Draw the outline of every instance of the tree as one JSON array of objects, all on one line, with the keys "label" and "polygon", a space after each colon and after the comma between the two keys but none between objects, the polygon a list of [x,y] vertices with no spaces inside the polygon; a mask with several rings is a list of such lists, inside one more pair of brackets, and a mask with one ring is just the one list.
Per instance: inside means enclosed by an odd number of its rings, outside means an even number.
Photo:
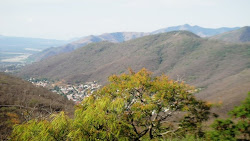
[{"label": "tree", "polygon": [[27,141],[25,140],[32,141],[47,141],[58,140],[62,141],[63,140],[67,140],[67,134],[69,133],[70,121],[68,117],[66,116],[65,116],[64,112],[59,113],[61,114],[56,115],[52,115],[52,121],[50,122],[46,120],[41,120],[39,121],[36,119],[31,120],[24,124],[19,125],[15,125],[12,134],[12,140],[20,140]]},{"label": "tree", "polygon": [[245,138],[243,139],[249,140],[250,138],[250,92],[249,92],[247,97],[242,103],[240,106],[236,106],[233,110],[229,112],[229,115],[231,115],[231,117],[238,120],[237,124],[236,122],[236,128],[237,126],[238,132]]},{"label": "tree", "polygon": [[244,100],[240,106],[236,106],[233,110],[229,112],[229,115],[231,115],[231,118],[229,119],[216,119],[212,125],[213,130],[207,132],[207,139],[210,140],[238,140],[236,139],[249,140],[250,138],[250,91],[246,100]]},{"label": "tree", "polygon": [[237,132],[236,127],[234,123],[231,119],[219,119],[215,120],[213,124],[211,126],[214,130],[208,132],[207,135],[207,139],[210,140],[216,141],[225,140],[232,141],[236,140],[236,138]]},{"label": "tree", "polygon": [[[110,83],[87,97],[76,107],[74,120],[70,120],[71,123],[64,129],[66,132],[57,137],[63,136],[70,140],[88,139],[91,140],[128,140],[151,139],[165,138],[173,135],[184,136],[181,132],[198,131],[194,133],[201,133],[201,122],[208,119],[210,106],[204,102],[196,99],[192,93],[194,89],[184,83],[180,83],[169,79],[165,74],[157,77],[153,77],[151,72],[147,71],[145,68],[136,73],[130,70],[130,74],[112,75],[109,79]],[[28,125],[17,125],[13,133],[13,137],[21,137],[25,135],[19,132],[18,128]],[[175,122],[175,119],[181,116],[186,118],[181,122]],[[43,128],[40,132],[49,135],[48,131]],[[189,121],[192,121],[192,126],[187,126]],[[52,120],[49,124],[51,124],[59,121]],[[57,119],[59,119],[64,115],[62,113]],[[53,127],[51,132],[55,132]],[[54,126],[62,125],[59,123]],[[33,134],[31,130],[29,135]]]}]

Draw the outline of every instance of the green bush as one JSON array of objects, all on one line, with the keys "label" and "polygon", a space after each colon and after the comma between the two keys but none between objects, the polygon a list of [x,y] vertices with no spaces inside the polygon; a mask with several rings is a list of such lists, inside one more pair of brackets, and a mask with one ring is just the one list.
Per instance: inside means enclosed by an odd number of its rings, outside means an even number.
[{"label": "green bush", "polygon": [[[212,125],[213,130],[209,131],[208,131],[206,136],[208,140],[235,140],[239,139],[244,140],[249,140],[250,138],[250,93],[249,91],[248,96],[245,101],[243,101],[241,105],[236,107],[231,111],[228,113],[230,114],[232,119],[216,119]],[[232,121],[234,120],[235,122]]]}]

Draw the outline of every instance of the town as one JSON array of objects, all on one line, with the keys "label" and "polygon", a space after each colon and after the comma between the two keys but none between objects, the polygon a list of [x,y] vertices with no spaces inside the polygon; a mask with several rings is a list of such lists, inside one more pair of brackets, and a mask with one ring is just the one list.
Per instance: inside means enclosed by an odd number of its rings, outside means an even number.
[{"label": "town", "polygon": [[30,79],[26,79],[34,85],[38,87],[44,87],[50,90],[51,91],[63,96],[69,100],[71,100],[75,102],[77,104],[81,102],[84,98],[85,97],[97,90],[102,86],[96,83],[98,82],[95,81],[91,82],[87,82],[83,84],[77,84],[73,85],[65,84],[61,82],[52,82],[45,78],[41,79],[33,78],[28,78]]}]

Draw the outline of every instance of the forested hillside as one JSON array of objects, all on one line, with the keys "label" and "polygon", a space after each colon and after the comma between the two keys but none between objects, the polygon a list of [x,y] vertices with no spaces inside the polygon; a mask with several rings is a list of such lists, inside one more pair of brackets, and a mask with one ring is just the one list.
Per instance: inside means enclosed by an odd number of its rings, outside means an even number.
[{"label": "forested hillside", "polygon": [[61,111],[65,111],[69,116],[73,117],[74,105],[73,101],[68,101],[66,98],[59,95],[51,92],[47,89],[33,86],[30,82],[27,82],[19,78],[7,75],[3,73],[0,73],[0,116],[1,120],[0,129],[0,140],[5,140],[12,130],[12,125],[22,123],[34,118],[39,119],[47,119],[53,114]]}]

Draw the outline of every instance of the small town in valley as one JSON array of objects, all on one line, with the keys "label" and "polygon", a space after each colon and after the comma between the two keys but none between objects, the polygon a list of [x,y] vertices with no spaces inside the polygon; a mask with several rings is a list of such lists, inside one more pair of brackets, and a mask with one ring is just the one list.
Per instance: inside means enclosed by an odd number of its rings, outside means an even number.
[{"label": "small town in valley", "polygon": [[28,78],[30,79],[26,79],[34,85],[38,87],[44,87],[55,93],[56,93],[65,97],[69,100],[71,100],[75,102],[77,104],[79,103],[86,97],[90,94],[97,90],[102,86],[96,83],[98,82],[95,81],[91,82],[81,83],[73,85],[65,84],[64,83],[52,82],[45,78],[41,79],[33,78]]}]

